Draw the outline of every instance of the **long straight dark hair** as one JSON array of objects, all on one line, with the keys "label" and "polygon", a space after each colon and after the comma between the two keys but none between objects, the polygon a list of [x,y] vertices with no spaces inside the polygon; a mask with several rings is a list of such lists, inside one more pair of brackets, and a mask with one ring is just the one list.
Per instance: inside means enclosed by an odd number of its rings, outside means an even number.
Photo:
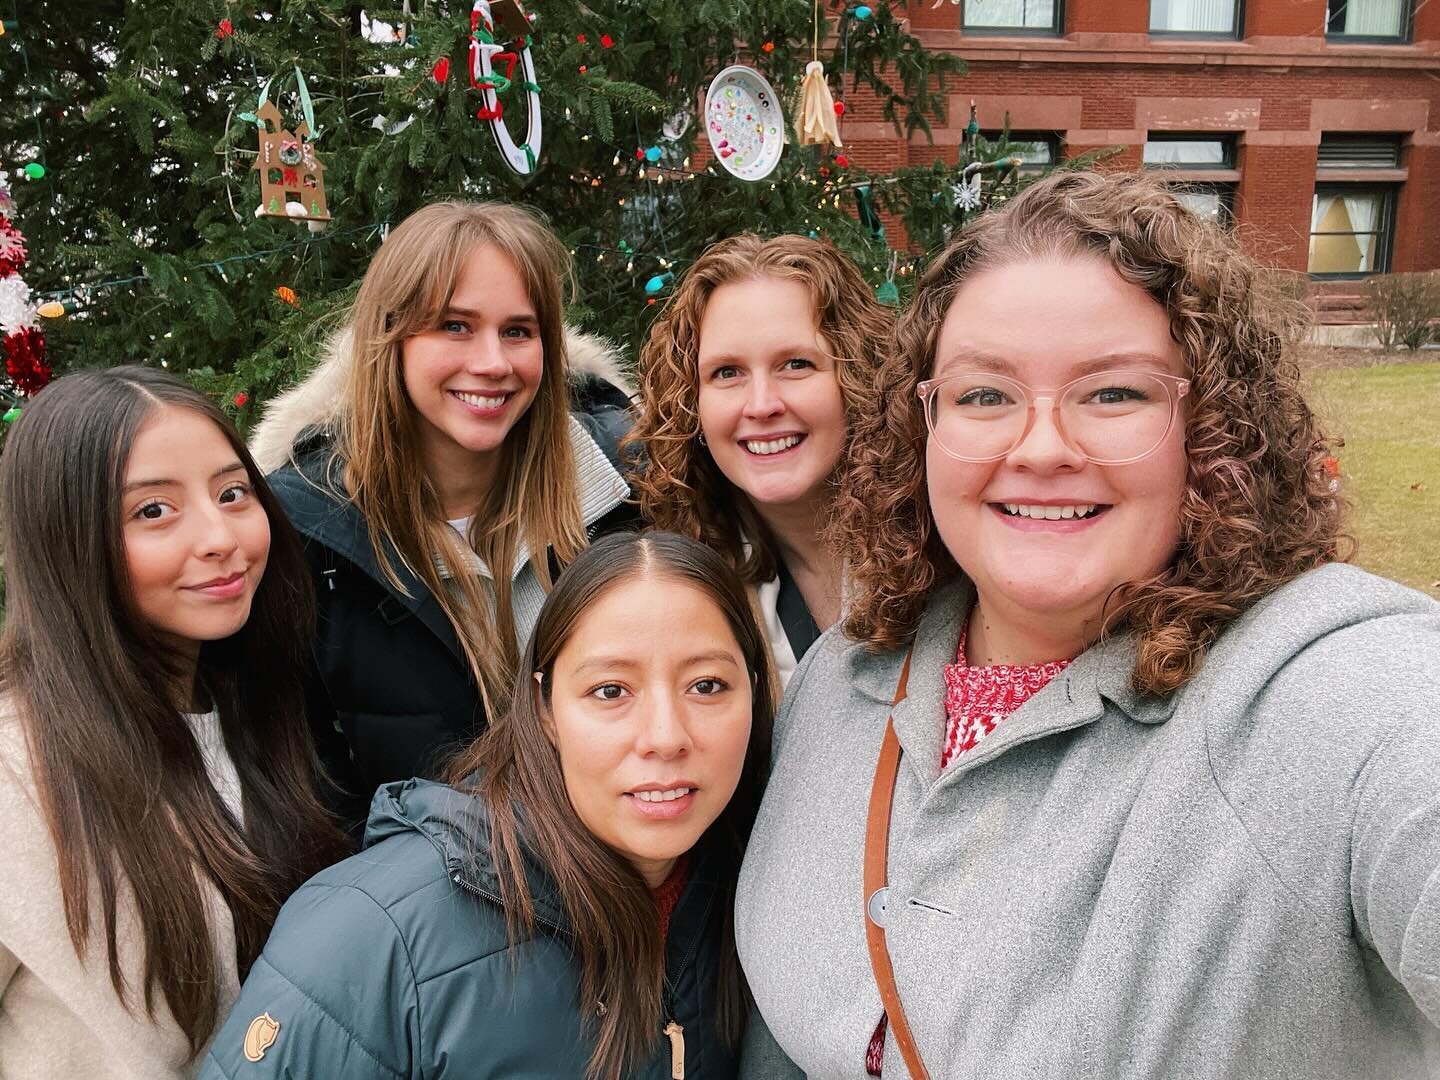
[{"label": "long straight dark hair", "polygon": [[[143,1003],[153,1019],[158,991],[196,1054],[217,1027],[217,966],[200,880],[215,884],[233,916],[241,978],[259,952],[280,905],[308,876],[344,855],[346,843],[317,799],[318,766],[307,734],[302,681],[314,601],[300,544],[233,426],[205,396],[161,371],[131,366],[70,375],[45,388],[16,423],[0,460],[0,536],[6,569],[6,625],[0,639],[0,683],[23,727],[41,806],[55,845],[67,927],[77,955],[88,961],[96,888],[110,980],[118,997],[133,1011],[136,991],[119,962],[116,937],[117,896],[129,886],[144,944]],[[243,789],[244,828],[234,822],[208,778],[200,750],[178,703],[156,688],[174,686],[179,667],[173,652],[138,614],[129,582],[121,519],[121,497],[127,460],[141,426],[163,408],[186,408],[211,420],[231,445],[269,519],[271,541],[267,565],[245,626],[231,637],[201,645],[196,681],[212,699]]]},{"label": "long straight dark hair", "polygon": [[616,1078],[653,1051],[660,1034],[664,957],[655,902],[640,872],[586,829],[567,796],[559,755],[544,731],[533,673],[541,673],[541,691],[548,700],[555,661],[583,614],[612,587],[638,578],[669,579],[698,587],[716,602],[739,644],[752,684],[752,728],[740,779],[731,801],[700,842],[714,851],[723,888],[716,900],[724,913],[717,1006],[720,1030],[736,1043],[742,1032],[749,997],[735,951],[732,916],[736,880],[768,772],[774,705],[768,644],[755,619],[744,586],[725,560],[705,545],[669,532],[612,533],[585,550],[561,575],[545,603],[523,656],[510,710],[451,764],[450,781],[483,797],[491,820],[491,852],[513,943],[534,934],[534,907],[525,872],[525,849],[551,874],[570,922],[581,972],[580,1001],[596,1037],[588,1073],[592,1077]]}]

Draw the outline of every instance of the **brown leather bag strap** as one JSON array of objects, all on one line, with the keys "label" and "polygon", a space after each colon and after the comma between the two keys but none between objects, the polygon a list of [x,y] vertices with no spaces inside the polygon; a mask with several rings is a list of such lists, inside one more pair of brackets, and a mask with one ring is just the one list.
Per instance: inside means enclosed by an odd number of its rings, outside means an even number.
[{"label": "brown leather bag strap", "polygon": [[[864,856],[864,915],[870,961],[889,1024],[912,1080],[930,1080],[908,1024],[896,985],[883,928],[873,916],[883,911],[886,887],[889,826],[902,748],[893,729],[893,716],[888,719],[870,796]],[[891,710],[906,696],[912,649],[906,653]]]}]

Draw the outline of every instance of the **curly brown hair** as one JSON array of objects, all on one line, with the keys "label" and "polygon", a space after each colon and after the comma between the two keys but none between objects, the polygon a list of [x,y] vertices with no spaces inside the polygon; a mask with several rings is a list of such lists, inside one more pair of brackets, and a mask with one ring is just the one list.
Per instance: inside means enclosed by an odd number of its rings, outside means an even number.
[{"label": "curly brown hair", "polygon": [[873,381],[894,322],[848,256],[828,243],[792,234],[766,239],[747,232],[712,244],[686,273],[650,332],[639,356],[641,412],[626,445],[643,445],[646,458],[630,480],[644,516],[658,527],[697,539],[721,553],[749,584],[773,580],[779,567],[773,540],[748,499],[727,481],[699,440],[698,416],[700,327],[709,298],[721,285],[768,276],[803,283],[813,298],[821,338],[838,358],[836,369],[847,422],[844,450],[831,483],[836,486],[860,415],[873,404]]},{"label": "curly brown hair", "polygon": [[1180,512],[1180,540],[1170,564],[1149,579],[1126,583],[1108,597],[1104,631],[1133,630],[1138,640],[1132,684],[1143,693],[1166,694],[1180,688],[1197,672],[1215,635],[1255,601],[1311,568],[1349,556],[1352,545],[1339,533],[1343,508],[1323,469],[1328,446],[1301,391],[1301,374],[1291,352],[1305,323],[1302,304],[1284,298],[1232,237],[1192,214],[1156,179],[1135,175],[1077,172],[1052,175],[966,227],[924,271],[913,302],[898,322],[891,352],[876,376],[875,410],[858,412],[832,533],[847,558],[851,590],[846,627],[851,636],[877,649],[898,648],[913,635],[931,587],[959,573],[934,528],[926,493],[926,425],[915,387],[930,374],[942,323],[958,290],[978,270],[1043,257],[1098,257],[1168,310],[1172,335],[1181,347],[1192,386],[1186,418],[1187,481]]}]

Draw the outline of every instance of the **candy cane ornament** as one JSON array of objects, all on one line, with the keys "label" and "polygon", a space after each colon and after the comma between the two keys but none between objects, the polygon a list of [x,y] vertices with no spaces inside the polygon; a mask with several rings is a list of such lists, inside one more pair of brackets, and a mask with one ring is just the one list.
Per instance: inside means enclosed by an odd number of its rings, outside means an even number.
[{"label": "candy cane ornament", "polygon": [[[542,119],[539,87],[528,34],[519,34],[511,50],[497,43],[491,0],[474,0],[471,19],[470,64],[471,85],[482,92],[484,105],[476,114],[477,118],[488,123],[503,160],[517,175],[528,176],[535,172],[542,145]],[[504,119],[504,106],[497,95],[512,87],[517,61],[523,77],[521,84],[527,95],[527,129],[524,142],[517,146]],[[517,0],[496,0],[512,4],[520,21],[528,28],[529,20]],[[503,74],[494,70],[497,58],[507,67]]]}]

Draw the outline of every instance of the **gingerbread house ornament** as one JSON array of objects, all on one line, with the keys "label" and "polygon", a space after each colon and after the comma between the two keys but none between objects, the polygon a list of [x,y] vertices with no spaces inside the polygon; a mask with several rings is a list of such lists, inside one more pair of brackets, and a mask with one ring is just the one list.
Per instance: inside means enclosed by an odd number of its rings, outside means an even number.
[{"label": "gingerbread house ornament", "polygon": [[331,216],[327,207],[324,183],[325,166],[318,158],[309,139],[310,131],[304,120],[292,131],[284,129],[281,114],[273,102],[266,101],[255,113],[260,126],[259,149],[254,168],[261,176],[261,201],[255,216],[285,217],[311,222],[311,229],[322,228]]}]

